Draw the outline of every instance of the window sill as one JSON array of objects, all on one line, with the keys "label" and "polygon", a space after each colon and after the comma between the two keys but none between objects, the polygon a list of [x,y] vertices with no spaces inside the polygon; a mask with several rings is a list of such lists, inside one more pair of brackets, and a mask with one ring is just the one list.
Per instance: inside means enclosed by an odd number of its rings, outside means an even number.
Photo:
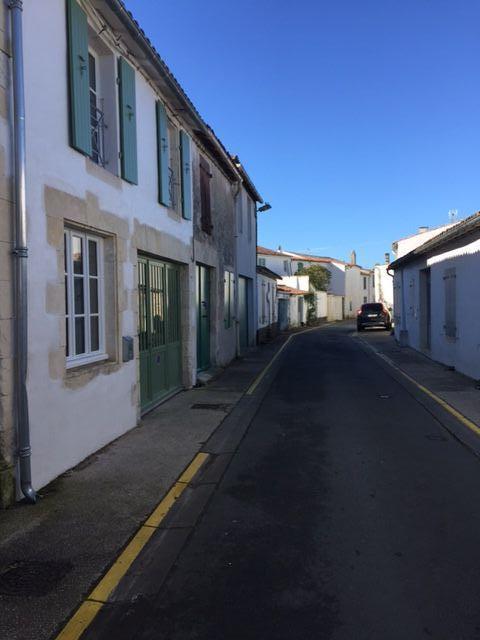
[{"label": "window sill", "polygon": [[92,365],[104,362],[109,358],[108,354],[99,354],[99,355],[88,358],[72,360],[66,360],[66,367],[67,371],[71,372],[75,370],[84,370]]}]

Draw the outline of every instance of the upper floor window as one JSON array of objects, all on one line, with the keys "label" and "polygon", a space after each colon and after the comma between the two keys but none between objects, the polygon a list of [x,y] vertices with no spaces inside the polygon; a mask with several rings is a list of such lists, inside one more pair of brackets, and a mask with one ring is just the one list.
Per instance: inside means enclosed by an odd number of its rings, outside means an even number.
[{"label": "upper floor window", "polygon": [[70,124],[70,145],[117,176],[120,172],[124,179],[134,184],[138,182],[137,167],[135,72],[132,66],[123,58],[118,58],[102,38],[89,24],[86,13],[76,0],[67,0],[68,55]]},{"label": "upper floor window", "polygon": [[266,266],[266,259],[264,258],[258,258],[258,265],[261,266]]},{"label": "upper floor window", "polygon": [[66,317],[66,346],[67,368],[107,358],[105,347],[104,279],[103,270],[103,239],[98,236],[67,228],[64,233]]},{"label": "upper floor window", "polygon": [[297,270],[299,271],[303,269],[304,267],[304,263],[302,262],[298,262],[297,266]]},{"label": "upper floor window", "polygon": [[202,155],[200,157],[200,183],[201,227],[204,232],[211,234],[212,229],[210,182],[212,177],[209,164]]},{"label": "upper floor window", "polygon": [[367,288],[367,277],[364,276],[363,279],[363,289],[366,290]]},{"label": "upper floor window", "polygon": [[180,152],[179,132],[171,120],[168,120],[168,134],[169,156],[169,187],[170,205],[177,213],[181,214],[181,175]]}]

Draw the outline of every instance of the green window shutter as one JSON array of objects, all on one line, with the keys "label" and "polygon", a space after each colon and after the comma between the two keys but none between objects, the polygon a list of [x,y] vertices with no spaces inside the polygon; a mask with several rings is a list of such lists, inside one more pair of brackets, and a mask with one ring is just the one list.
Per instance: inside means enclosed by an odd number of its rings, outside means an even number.
[{"label": "green window shutter", "polygon": [[157,132],[158,173],[159,195],[159,202],[167,207],[171,206],[169,190],[169,143],[167,117],[164,105],[159,100],[156,104]]},{"label": "green window shutter", "polygon": [[181,165],[181,176],[182,198],[182,214],[184,219],[191,220],[192,218],[192,199],[191,176],[191,160],[190,137],[185,131],[181,130],[180,135]]},{"label": "green window shutter", "polygon": [[88,27],[86,14],[78,4],[76,0],[66,0],[67,16],[68,51],[69,82],[70,118],[70,143],[73,148],[88,156],[92,156],[92,149],[90,117],[88,35]]},{"label": "green window shutter", "polygon": [[135,71],[127,62],[124,58],[119,58],[119,96],[120,118],[121,163],[121,174],[123,179],[133,184],[138,184],[137,152],[136,111]]}]

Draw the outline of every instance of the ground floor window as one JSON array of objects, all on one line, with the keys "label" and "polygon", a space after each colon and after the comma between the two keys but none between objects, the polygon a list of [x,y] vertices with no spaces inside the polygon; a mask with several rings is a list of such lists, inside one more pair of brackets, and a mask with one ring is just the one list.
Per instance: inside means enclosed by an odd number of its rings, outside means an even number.
[{"label": "ground floor window", "polygon": [[106,358],[105,347],[104,279],[103,270],[103,239],[98,236],[73,229],[66,228],[64,233],[65,265],[66,351],[67,367],[77,366]]}]

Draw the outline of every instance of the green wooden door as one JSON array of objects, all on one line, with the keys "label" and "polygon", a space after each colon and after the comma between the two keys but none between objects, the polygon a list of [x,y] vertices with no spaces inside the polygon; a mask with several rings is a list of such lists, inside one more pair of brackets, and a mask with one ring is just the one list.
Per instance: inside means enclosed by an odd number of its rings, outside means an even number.
[{"label": "green wooden door", "polygon": [[166,396],[181,387],[182,373],[181,366],[179,266],[140,256],[138,265],[139,279],[139,339],[140,361],[140,399],[142,412],[149,409]]},{"label": "green wooden door", "polygon": [[210,367],[210,273],[210,269],[201,265],[197,265],[196,269],[197,273],[197,366],[198,370],[204,370]]},{"label": "green wooden door", "polygon": [[249,337],[248,322],[248,282],[247,278],[239,276],[238,281],[238,307],[239,327],[240,349],[243,351],[248,348]]}]

